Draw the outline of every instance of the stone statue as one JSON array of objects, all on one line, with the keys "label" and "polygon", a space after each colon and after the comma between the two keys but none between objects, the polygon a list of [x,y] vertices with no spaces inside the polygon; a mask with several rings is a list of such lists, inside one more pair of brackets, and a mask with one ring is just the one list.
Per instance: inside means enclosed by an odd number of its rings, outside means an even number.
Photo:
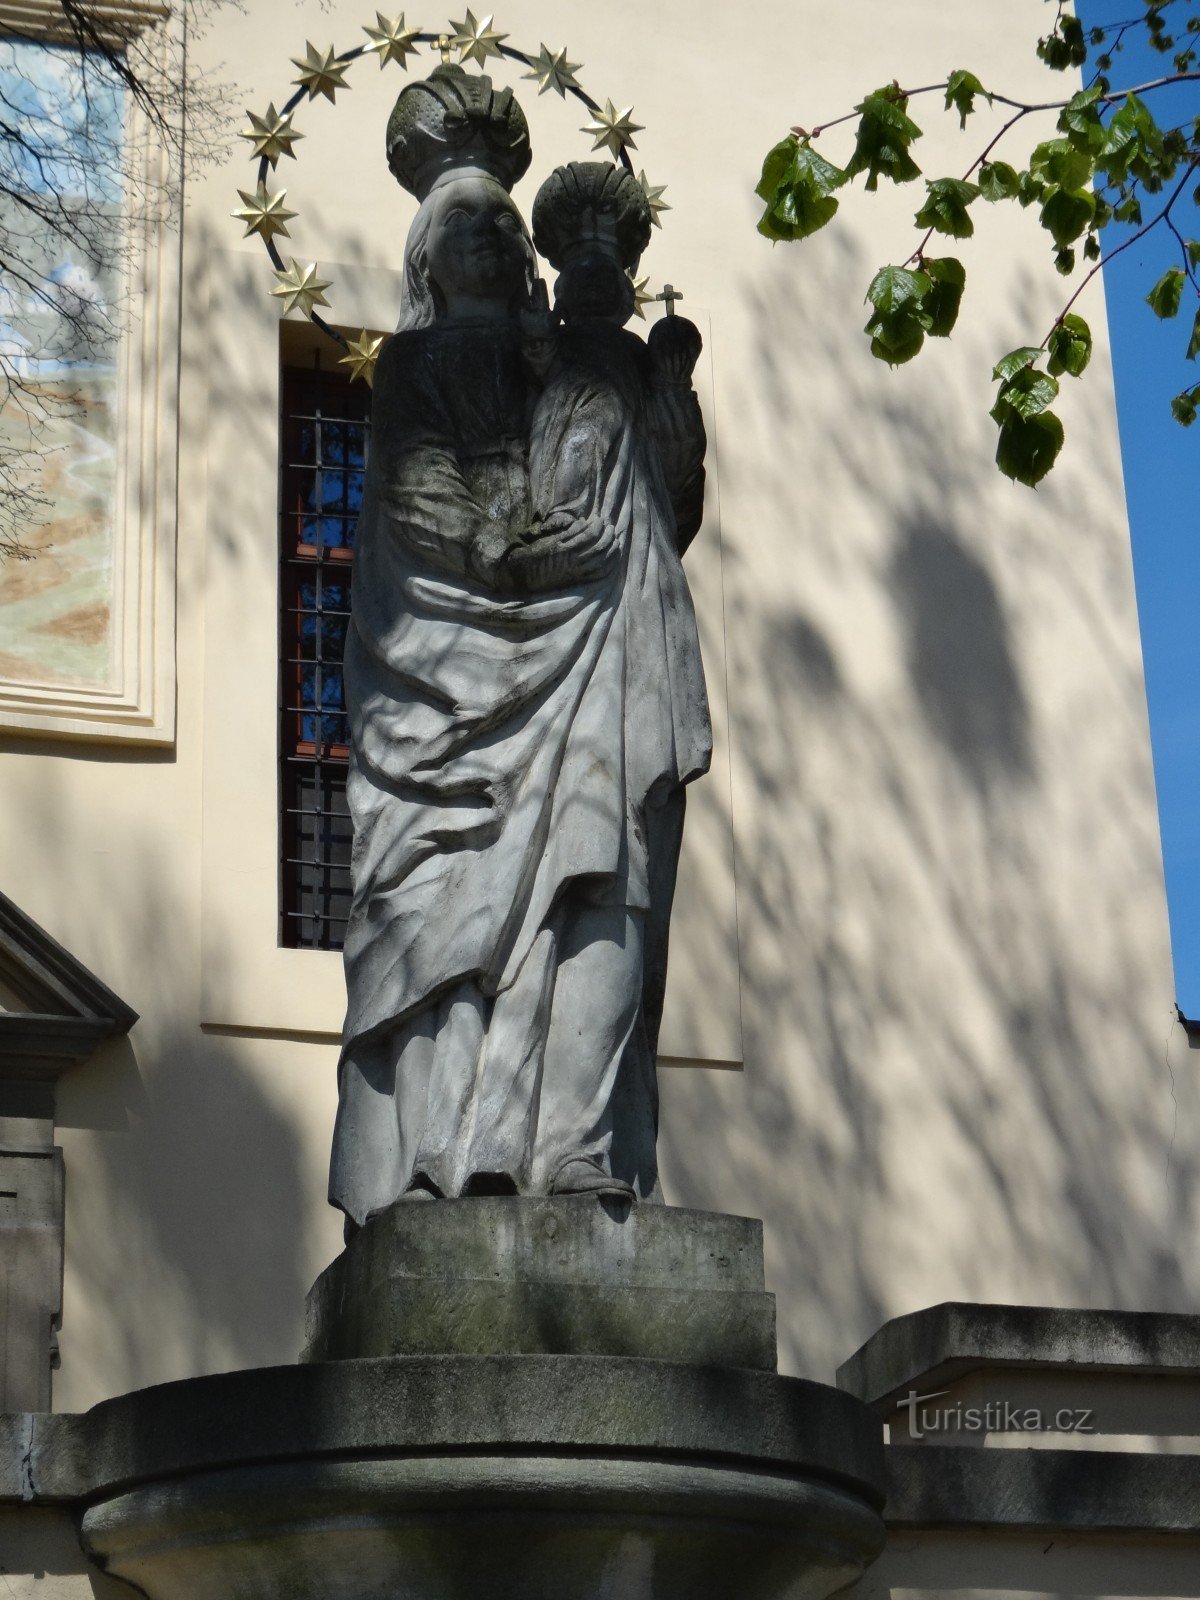
[{"label": "stone statue", "polygon": [[348,792],[354,822],[353,901],[345,948],[348,1000],[329,1196],[354,1227],[396,1201],[490,1194],[580,1194],[657,1199],[655,1055],[686,784],[708,768],[711,738],[694,614],[679,558],[702,514],[704,434],[691,382],[700,336],[683,318],[664,317],[646,344],[623,327],[634,305],[628,277],[649,237],[650,212],[640,186],[620,168],[592,162],[558,169],[540,190],[532,213],[537,246],[559,273],[551,315],[529,234],[509,194],[531,161],[527,124],[511,92],[447,65],[402,92],[388,128],[389,165],[420,203],[407,243],[401,318],[375,373],[371,462],[358,536],[345,676],[353,743]]}]

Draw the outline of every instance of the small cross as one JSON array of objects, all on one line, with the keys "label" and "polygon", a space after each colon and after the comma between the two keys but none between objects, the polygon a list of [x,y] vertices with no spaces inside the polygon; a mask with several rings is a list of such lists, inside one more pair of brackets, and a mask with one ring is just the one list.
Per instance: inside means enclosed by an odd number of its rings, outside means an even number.
[{"label": "small cross", "polygon": [[663,292],[653,297],[656,302],[665,302],[665,309],[668,316],[674,315],[675,302],[684,298],[682,292],[677,290],[669,282],[664,285]]},{"label": "small cross", "polygon": [[452,41],[450,36],[444,33],[437,38],[434,48],[440,51],[443,64],[448,64],[451,60]]}]

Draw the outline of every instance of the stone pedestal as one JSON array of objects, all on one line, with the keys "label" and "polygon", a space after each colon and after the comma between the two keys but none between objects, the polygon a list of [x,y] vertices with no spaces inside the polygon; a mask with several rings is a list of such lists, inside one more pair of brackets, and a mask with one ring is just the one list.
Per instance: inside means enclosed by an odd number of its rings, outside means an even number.
[{"label": "stone pedestal", "polygon": [[761,1222],[738,1217],[583,1197],[554,1199],[491,1198],[431,1203],[400,1203],[371,1221],[317,1281],[308,1298],[307,1361],[390,1355],[525,1353],[635,1356],[703,1365],[776,1369],[775,1302],[765,1291]]},{"label": "stone pedestal", "polygon": [[763,1292],[760,1225],[739,1219],[590,1200],[487,1200],[402,1205],[371,1223],[314,1286],[307,1360],[303,1364],[170,1384],[97,1406],[76,1433],[84,1545],[92,1559],[154,1600],[563,1600],[819,1600],[856,1578],[882,1548],[883,1450],[880,1423],[851,1395],[774,1373],[773,1300]]}]

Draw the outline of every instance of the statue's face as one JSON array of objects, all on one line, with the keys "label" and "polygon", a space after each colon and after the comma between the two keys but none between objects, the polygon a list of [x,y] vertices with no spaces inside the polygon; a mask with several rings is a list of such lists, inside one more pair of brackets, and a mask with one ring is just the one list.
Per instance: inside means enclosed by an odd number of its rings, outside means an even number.
[{"label": "statue's face", "polygon": [[526,256],[521,218],[506,191],[493,179],[482,174],[470,174],[457,178],[436,191],[427,249],[428,271],[449,303],[461,296],[507,303],[520,288],[525,280]]},{"label": "statue's face", "polygon": [[624,322],[629,314],[629,284],[618,258],[601,249],[590,248],[576,254],[565,266],[556,284],[556,301],[568,320],[597,318]]},{"label": "statue's face", "polygon": [[589,212],[578,220],[578,236],[565,254],[561,274],[556,284],[556,296],[560,309],[568,320],[600,318],[624,323],[633,308],[628,279],[624,271],[616,231],[615,218],[610,214]]}]

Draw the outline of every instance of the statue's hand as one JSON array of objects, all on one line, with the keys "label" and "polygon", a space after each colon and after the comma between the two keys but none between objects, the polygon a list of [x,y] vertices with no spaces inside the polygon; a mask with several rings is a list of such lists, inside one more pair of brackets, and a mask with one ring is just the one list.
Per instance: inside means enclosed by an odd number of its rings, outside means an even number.
[{"label": "statue's hand", "polygon": [[591,580],[599,576],[610,566],[619,547],[619,537],[614,527],[598,518],[580,518],[567,513],[557,513],[548,518],[535,529],[529,542],[511,549],[506,561],[513,578],[520,587],[532,590],[545,590]]},{"label": "statue's hand", "polygon": [[470,546],[467,563],[469,575],[489,590],[506,592],[512,587],[508,559],[512,548],[505,533],[498,528],[488,527],[478,534]]},{"label": "statue's hand", "polygon": [[661,319],[652,326],[648,338],[652,367],[657,380],[670,385],[688,385],[703,347],[700,333],[694,324],[683,316],[673,315]]},{"label": "statue's hand", "polygon": [[538,378],[545,378],[558,353],[558,315],[550,310],[545,282],[539,279],[533,285],[529,308],[521,311],[520,318],[522,354],[529,367]]}]

